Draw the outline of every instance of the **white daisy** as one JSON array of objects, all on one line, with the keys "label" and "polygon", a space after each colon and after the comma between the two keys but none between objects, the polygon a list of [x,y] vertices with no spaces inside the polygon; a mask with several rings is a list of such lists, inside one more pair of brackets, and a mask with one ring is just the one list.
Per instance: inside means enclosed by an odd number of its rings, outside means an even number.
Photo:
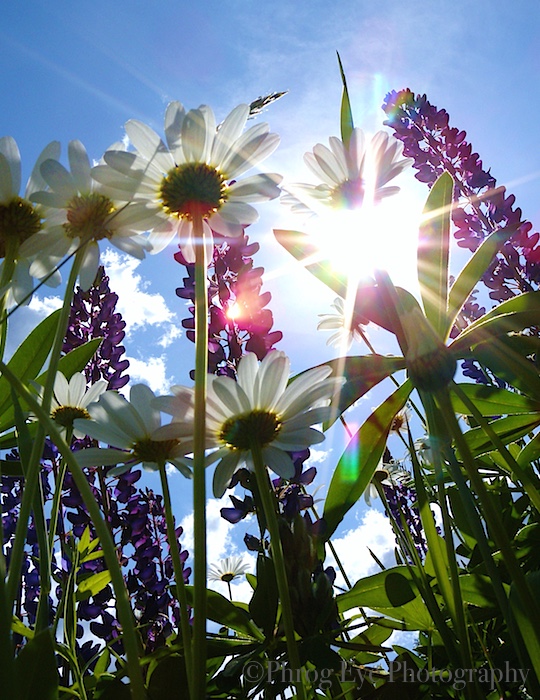
[{"label": "white daisy", "polygon": [[[259,366],[255,353],[247,353],[238,364],[237,383],[229,377],[209,375],[208,382],[206,428],[207,432],[207,448],[219,448],[207,457],[208,464],[220,461],[215,470],[213,486],[216,497],[222,497],[235,472],[242,464],[252,468],[251,450],[254,445],[259,446],[266,465],[283,478],[291,479],[295,472],[293,462],[287,452],[300,450],[324,440],[324,435],[312,426],[325,422],[330,416],[330,400],[342,383],[342,379],[330,378],[331,368],[327,366],[312,369],[298,376],[288,385],[290,361],[283,352],[275,350],[267,354]],[[185,414],[193,415],[194,390],[183,387],[172,387],[173,396],[159,398],[156,403],[165,412],[173,416],[172,423],[162,429],[164,436],[186,437],[192,441],[194,421],[185,419]]]},{"label": "white daisy", "polygon": [[327,345],[331,345],[337,347],[350,349],[353,340],[360,342],[363,338],[360,332],[363,324],[357,323],[354,318],[349,321],[346,317],[344,300],[340,297],[337,297],[331,306],[335,309],[336,313],[332,314],[318,314],[321,319],[317,326],[317,330],[331,330],[336,331],[327,339]]},{"label": "white daisy", "polygon": [[[30,201],[35,191],[46,188],[46,183],[40,175],[40,166],[46,159],[59,157],[60,151],[60,143],[55,141],[50,143],[39,156],[26,185],[23,196],[19,195],[21,184],[21,159],[18,147],[14,139],[8,136],[0,138],[0,259],[4,259],[0,267],[0,278],[2,282],[0,296],[8,293],[7,306],[29,302],[33,286],[29,270],[29,262],[21,247],[26,240],[40,231],[45,231],[47,225],[45,208]],[[57,274],[47,280],[48,286],[58,286],[61,277]]]},{"label": "white daisy", "polygon": [[85,434],[101,442],[108,444],[110,448],[89,448],[75,453],[80,466],[112,465],[123,464],[108,473],[118,475],[141,463],[146,470],[153,471],[157,470],[161,464],[169,463],[173,465],[185,476],[190,477],[191,473],[184,455],[193,450],[189,443],[176,438],[159,440],[154,435],[161,425],[160,411],[152,406],[156,398],[149,386],[138,384],[131,388],[129,401],[123,396],[113,391],[109,391],[102,395],[99,401],[88,408],[91,420],[75,420],[75,427]]},{"label": "white daisy", "polygon": [[[72,428],[74,437],[82,438],[86,435],[86,431],[74,427],[74,421],[78,419],[86,419],[91,418],[88,409],[106,392],[108,382],[104,380],[99,380],[87,388],[86,378],[83,373],[77,372],[73,374],[69,382],[61,371],[57,371],[55,378],[51,403],[51,417],[60,427],[60,432],[65,436],[67,430]],[[41,397],[44,389],[40,387],[38,391]]]},{"label": "white daisy", "polygon": [[249,564],[244,563],[242,556],[231,556],[222,560],[216,565],[211,565],[208,570],[208,579],[212,581],[220,581],[228,583],[244,575],[250,568]]},{"label": "white daisy", "polygon": [[372,479],[364,494],[364,500],[370,508],[372,504],[372,499],[378,498],[379,494],[374,482],[389,486],[395,486],[396,484],[410,482],[411,476],[408,471],[403,468],[400,463],[393,460],[385,464],[381,459]]},{"label": "white daisy", "polygon": [[268,124],[257,124],[241,134],[249,114],[249,105],[238,105],[217,129],[213,111],[205,105],[187,112],[178,101],[168,104],[165,117],[165,129],[166,145],[150,127],[133,119],[126,123],[126,133],[137,152],[109,151],[104,154],[105,165],[95,167],[95,177],[105,184],[117,188],[131,188],[134,182],[138,189],[138,197],[145,200],[161,218],[161,225],[155,227],[149,238],[155,252],[161,251],[178,235],[183,255],[188,262],[194,262],[193,215],[202,216],[209,260],[212,248],[212,231],[225,236],[240,236],[245,226],[254,223],[258,218],[257,211],[248,203],[269,200],[279,197],[281,177],[275,174],[256,174],[238,181],[238,178],[273,152],[279,143],[279,136],[270,133]]},{"label": "white daisy", "polygon": [[83,244],[85,250],[79,277],[81,288],[85,291],[92,285],[99,265],[99,240],[108,240],[121,251],[142,259],[150,248],[148,241],[140,233],[150,229],[156,222],[154,212],[149,209],[144,202],[130,202],[135,190],[117,190],[102,185],[93,179],[91,166],[84,145],[78,141],[71,141],[67,147],[71,173],[55,159],[46,160],[41,166],[41,174],[51,190],[33,193],[32,199],[56,211],[56,224],[44,232],[39,232],[24,243],[21,249],[26,256],[37,256],[30,268],[30,274],[38,279],[43,277],[56,267],[63,257],[72,253]]},{"label": "white daisy", "polygon": [[304,159],[309,168],[321,181],[320,185],[302,184],[291,185],[288,192],[282,198],[282,202],[291,206],[293,210],[302,213],[315,212],[325,207],[355,209],[362,206],[367,199],[372,203],[377,203],[383,199],[400,192],[399,186],[385,186],[413,162],[412,158],[402,158],[403,143],[383,131],[377,132],[367,144],[362,129],[354,128],[348,145],[336,137],[329,137],[329,148],[321,144],[317,144],[312,151],[305,154]]}]

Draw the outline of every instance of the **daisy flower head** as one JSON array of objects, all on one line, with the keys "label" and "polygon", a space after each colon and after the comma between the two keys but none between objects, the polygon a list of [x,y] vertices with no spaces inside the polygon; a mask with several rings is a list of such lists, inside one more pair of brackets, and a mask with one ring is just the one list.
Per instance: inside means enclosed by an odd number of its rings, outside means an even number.
[{"label": "daisy flower head", "polygon": [[50,190],[33,193],[32,200],[44,205],[55,212],[55,223],[45,232],[38,232],[23,244],[23,251],[26,255],[35,257],[30,269],[30,275],[40,279],[55,269],[62,258],[74,252],[83,246],[84,250],[79,278],[81,288],[86,292],[94,281],[99,264],[99,241],[106,240],[122,251],[142,260],[150,247],[148,241],[140,234],[156,223],[153,212],[143,202],[132,202],[135,189],[117,189],[100,184],[92,177],[92,168],[85,148],[80,141],[70,141],[68,148],[70,171],[55,159],[47,159],[41,166],[41,173]]},{"label": "daisy flower head", "polygon": [[216,565],[211,565],[208,570],[208,579],[212,581],[220,581],[228,583],[244,575],[250,568],[249,564],[244,563],[242,556],[231,556],[222,560]]},{"label": "daisy flower head", "polygon": [[[218,448],[207,457],[207,464],[218,462],[214,475],[213,488],[216,498],[223,495],[237,469],[245,465],[253,469],[252,449],[260,448],[265,464],[286,480],[295,476],[294,464],[288,452],[298,451],[324,440],[324,434],[312,426],[325,422],[330,417],[330,400],[342,384],[342,379],[330,378],[331,368],[327,366],[312,369],[300,375],[288,384],[290,361],[282,351],[272,350],[259,364],[255,353],[247,353],[239,362],[236,382],[231,377],[208,375],[206,430],[206,447]],[[194,392],[184,387],[172,387],[173,396],[159,399],[159,405],[163,411],[173,416],[171,424],[164,427],[164,435],[176,435],[193,439],[193,423],[182,418],[188,410],[192,415]]]},{"label": "daisy flower head", "polygon": [[155,395],[147,385],[138,384],[131,387],[129,401],[123,396],[114,391],[109,391],[103,394],[98,402],[89,406],[88,411],[90,420],[75,420],[75,427],[86,435],[110,446],[109,448],[90,448],[77,452],[77,458],[81,466],[112,465],[122,464],[109,472],[112,475],[120,475],[141,462],[146,470],[155,471],[162,465],[169,463],[176,467],[184,476],[191,477],[191,472],[185,454],[193,450],[190,444],[175,438],[158,440],[154,434],[161,426],[160,412],[154,407]]},{"label": "daisy flower head", "polygon": [[329,137],[329,147],[319,143],[315,145],[312,151],[305,153],[304,161],[316,177],[321,181],[318,185],[304,184],[291,185],[282,202],[291,206],[293,211],[304,213],[320,211],[327,207],[335,209],[357,209],[366,203],[375,204],[388,197],[398,193],[401,189],[397,186],[387,184],[411,164],[414,159],[402,157],[403,143],[383,131],[379,131],[368,142],[361,128],[354,128],[347,144],[337,137]]},{"label": "daisy flower head", "polygon": [[268,124],[258,124],[242,133],[250,112],[249,105],[238,105],[217,128],[213,110],[205,105],[187,112],[179,102],[171,102],[167,108],[165,118],[165,144],[153,129],[141,122],[132,119],[126,123],[126,132],[136,152],[109,151],[104,154],[105,165],[96,168],[96,175],[103,183],[123,187],[130,181],[136,184],[139,198],[144,199],[161,219],[161,224],[153,228],[150,238],[154,253],[162,251],[177,235],[184,258],[190,263],[195,261],[194,242],[194,218],[201,218],[207,249],[207,259],[211,259],[212,243],[212,231],[224,236],[240,236],[244,228],[258,220],[257,210],[249,203],[270,200],[279,196],[281,177],[276,174],[257,174],[238,180],[242,175],[273,152],[279,143],[279,136],[269,132]]},{"label": "daisy flower head", "polygon": [[[78,419],[90,419],[88,410],[91,405],[98,401],[107,389],[107,381],[99,380],[87,388],[87,383],[84,374],[76,371],[68,381],[62,372],[58,371],[55,378],[51,403],[51,417],[59,426],[61,433],[64,437],[69,429],[76,438],[85,438],[86,431],[74,427],[74,421]],[[41,396],[44,390],[40,388],[39,392]]]},{"label": "daisy flower head", "polygon": [[343,348],[344,346],[349,349],[354,341],[362,342],[363,338],[361,332],[363,324],[353,317],[349,320],[345,311],[345,302],[341,297],[337,297],[331,306],[335,309],[335,313],[323,314],[318,315],[322,319],[317,326],[317,330],[330,330],[334,331],[327,341],[327,345]]},{"label": "daisy flower head", "polygon": [[[46,187],[46,183],[41,176],[40,167],[45,160],[58,157],[60,153],[60,143],[55,141],[50,143],[40,154],[28,180],[24,192],[21,197],[21,156],[15,140],[10,136],[0,137],[0,259],[2,259],[0,276],[2,280],[0,295],[8,293],[7,304],[29,302],[33,286],[29,270],[30,263],[22,248],[25,241],[40,231],[45,232],[48,225],[45,208],[30,201],[35,192]],[[60,282],[59,274],[47,280],[47,284],[54,287]]]}]

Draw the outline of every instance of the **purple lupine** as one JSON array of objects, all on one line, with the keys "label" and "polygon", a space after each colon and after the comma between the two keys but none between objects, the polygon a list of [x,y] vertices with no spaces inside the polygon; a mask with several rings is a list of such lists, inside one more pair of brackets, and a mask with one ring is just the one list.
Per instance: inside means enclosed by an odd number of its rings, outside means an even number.
[{"label": "purple lupine", "polygon": [[84,293],[79,286],[74,295],[63,350],[66,353],[94,338],[103,338],[99,351],[90,361],[85,368],[85,373],[88,383],[94,383],[101,379],[108,380],[108,389],[120,389],[129,382],[129,376],[125,372],[130,362],[124,358],[125,348],[120,344],[125,336],[125,323],[120,314],[114,310],[119,297],[109,289],[109,280],[101,266],[98,271],[94,285]]},{"label": "purple lupine", "polygon": [[467,141],[465,132],[449,126],[449,114],[444,110],[439,110],[428,101],[425,95],[420,96],[407,89],[397,92],[393,91],[386,96],[383,106],[388,118],[384,123],[394,129],[396,137],[404,143],[404,155],[414,158],[417,179],[431,186],[446,169],[454,178],[456,205],[452,214],[458,245],[474,252],[485,237],[497,230],[510,229],[512,234],[482,278],[492,299],[500,301],[536,287],[540,281],[540,234],[532,231],[532,224],[522,219],[521,209],[515,207],[515,196],[507,195],[505,187],[497,187],[496,179],[483,168],[483,163]]},{"label": "purple lupine", "polygon": [[[267,307],[271,299],[269,291],[261,293],[263,268],[254,268],[252,256],[260,249],[258,243],[250,243],[245,233],[242,237],[225,239],[215,236],[213,259],[208,271],[209,332],[208,360],[210,373],[225,374],[234,377],[238,361],[245,352],[254,352],[260,361],[282,338],[282,332],[272,330],[273,314]],[[183,280],[183,286],[176,290],[177,295],[194,303],[194,266],[186,262],[179,251],[174,258],[187,269],[187,276]],[[188,307],[190,317],[182,321],[188,340],[195,341],[194,304]]]},{"label": "purple lupine", "polygon": [[427,544],[425,538],[419,511],[417,505],[417,496],[414,488],[410,483],[398,482],[390,484],[382,484],[383,489],[388,507],[399,529],[403,532],[405,527],[402,521],[403,517],[410,533],[415,547],[422,558],[427,554]]}]

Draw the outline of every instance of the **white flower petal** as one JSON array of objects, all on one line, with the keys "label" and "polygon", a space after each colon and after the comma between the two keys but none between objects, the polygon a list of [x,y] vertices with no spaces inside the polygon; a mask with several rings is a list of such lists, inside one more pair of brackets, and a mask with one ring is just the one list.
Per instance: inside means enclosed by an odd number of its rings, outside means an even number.
[{"label": "white flower petal", "polygon": [[41,172],[42,176],[54,192],[63,197],[65,201],[69,200],[79,192],[71,174],[57,161],[50,159],[45,161],[41,166]]},{"label": "white flower petal", "polygon": [[59,406],[66,406],[71,405],[70,400],[69,384],[66,378],[62,372],[58,371],[56,374],[54,384],[54,394]]},{"label": "white flower petal", "polygon": [[218,498],[222,497],[229,485],[233,475],[236,470],[243,454],[238,451],[231,451],[226,455],[224,456],[216,467],[213,479],[213,492],[215,497]]},{"label": "white flower petal", "polygon": [[7,136],[0,138],[0,152],[4,157],[8,165],[10,175],[9,179],[11,188],[11,193],[15,196],[19,195],[21,186],[21,159],[19,150],[16,141],[10,136]]},{"label": "white flower petal", "polygon": [[[74,455],[80,467],[101,466],[106,466],[115,465],[124,461],[131,456],[130,453],[108,448],[87,448],[85,449],[76,451]],[[77,418],[78,424],[83,424],[86,422]]]},{"label": "white flower petal", "polygon": [[47,184],[43,178],[40,169],[41,165],[45,160],[50,159],[59,160],[61,149],[59,141],[52,141],[43,149],[36,162],[26,186],[25,196],[30,197],[35,192],[46,188]]},{"label": "white flower petal", "polygon": [[167,153],[167,149],[156,132],[144,123],[137,120],[129,120],[124,127],[131,142],[134,146],[148,161],[152,162],[158,153]]},{"label": "white flower petal", "polygon": [[7,204],[18,194],[14,192],[12,184],[11,173],[9,163],[5,156],[0,152],[0,203]]},{"label": "white flower petal", "polygon": [[75,372],[70,379],[68,387],[68,405],[75,407],[82,407],[83,398],[86,392],[86,380],[84,375],[80,372]]},{"label": "white flower petal", "polygon": [[228,154],[233,145],[240,136],[249,115],[249,106],[245,104],[240,104],[230,112],[221,125],[214,139],[210,162],[222,170],[222,161]]},{"label": "white flower petal", "polygon": [[181,145],[181,136],[182,126],[185,116],[185,110],[183,106],[180,102],[176,101],[170,103],[167,107],[165,115],[165,126],[164,128],[167,144],[177,165],[183,163],[183,151]]},{"label": "white flower petal", "polygon": [[206,126],[205,114],[200,109],[195,109],[189,111],[183,120],[181,138],[184,157],[186,162],[203,162],[202,157],[205,152],[208,136]]},{"label": "white flower petal", "polygon": [[261,173],[240,180],[232,184],[228,189],[230,196],[237,200],[248,202],[253,202],[271,200],[278,197],[281,191],[279,185],[283,179],[280,175],[273,173]]},{"label": "white flower petal", "polygon": [[156,397],[153,391],[146,384],[135,384],[130,391],[130,401],[133,406],[140,416],[146,428],[146,432],[150,434],[161,426],[160,412],[152,404]]},{"label": "white flower petal", "polygon": [[238,237],[242,235],[244,231],[244,227],[240,224],[227,221],[217,212],[211,216],[212,217],[207,221],[211,229],[220,235],[230,237]]},{"label": "white flower petal", "polygon": [[92,285],[95,279],[99,265],[100,254],[98,245],[94,240],[87,244],[79,275],[79,281],[82,291],[87,291]]},{"label": "white flower petal", "polygon": [[263,458],[266,464],[277,474],[281,477],[288,480],[293,478],[295,474],[295,469],[293,461],[288,454],[279,448],[271,446],[266,446],[262,451]]},{"label": "white flower petal", "polygon": [[76,187],[80,193],[86,193],[92,191],[91,167],[86,150],[83,144],[77,140],[69,141],[68,148],[68,156],[72,177]]},{"label": "white flower petal", "polygon": [[247,203],[231,201],[229,199],[220,210],[220,215],[224,220],[234,224],[239,224],[250,225],[256,222],[259,218],[257,210]]}]

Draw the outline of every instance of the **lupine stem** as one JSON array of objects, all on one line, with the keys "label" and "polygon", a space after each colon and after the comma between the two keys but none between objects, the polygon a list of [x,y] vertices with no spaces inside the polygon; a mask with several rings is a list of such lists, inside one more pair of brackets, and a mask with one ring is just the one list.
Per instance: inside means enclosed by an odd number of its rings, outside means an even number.
[{"label": "lupine stem", "polygon": [[206,535],[206,481],[205,465],[206,427],[206,391],[208,356],[208,312],[207,267],[203,220],[200,212],[193,215],[193,233],[195,244],[195,377],[194,422],[193,506],[194,510],[194,609],[193,632],[193,700],[204,700],[206,696],[206,609],[207,605],[206,588],[207,568]]},{"label": "lupine stem", "polygon": [[69,447],[63,439],[55,423],[39,401],[4,363],[0,360],[0,370],[17,392],[24,400],[54,441],[67,465],[80,492],[99,539],[115,593],[115,599],[123,634],[122,638],[126,654],[128,671],[131,682],[130,689],[133,700],[146,700],[146,693],[138,658],[139,648],[133,615],[118,558],[115,545],[107,525],[102,516],[97,502],[86,477]]},{"label": "lupine stem", "polygon": [[180,557],[173,516],[172,511],[170,493],[165,466],[164,464],[160,464],[159,469],[164,501],[164,508],[166,520],[167,534],[172,561],[176,586],[176,595],[180,605],[181,629],[189,691],[189,698],[193,697],[192,664],[192,648],[191,631],[189,622],[187,596],[186,595],[182,563]]},{"label": "lupine stem", "polygon": [[280,600],[290,666],[293,674],[298,700],[306,700],[305,690],[299,671],[301,667],[295,636],[294,623],[286,573],[285,564],[276,511],[276,500],[262,456],[261,445],[255,440],[251,440],[251,450],[256,478],[270,537],[271,549],[275,567],[276,579]]}]

